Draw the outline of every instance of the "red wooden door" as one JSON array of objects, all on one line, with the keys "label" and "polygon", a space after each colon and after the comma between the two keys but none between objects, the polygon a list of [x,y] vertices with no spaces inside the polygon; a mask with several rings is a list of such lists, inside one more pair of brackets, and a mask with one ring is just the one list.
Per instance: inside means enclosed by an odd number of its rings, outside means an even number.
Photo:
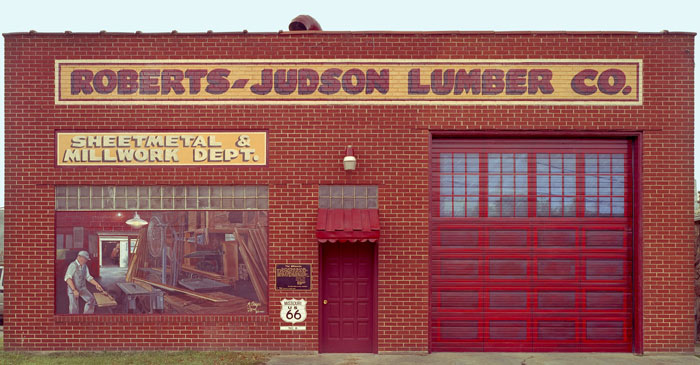
[{"label": "red wooden door", "polygon": [[374,245],[369,243],[325,243],[322,248],[322,288],[321,323],[322,329],[320,343],[322,352],[341,352],[345,353],[360,352],[372,352],[373,348],[375,328],[374,321]]},{"label": "red wooden door", "polygon": [[433,142],[431,169],[431,345],[433,351],[632,351],[633,305],[632,275],[633,245],[632,153],[628,140],[598,139],[563,140],[483,139],[438,139]]}]

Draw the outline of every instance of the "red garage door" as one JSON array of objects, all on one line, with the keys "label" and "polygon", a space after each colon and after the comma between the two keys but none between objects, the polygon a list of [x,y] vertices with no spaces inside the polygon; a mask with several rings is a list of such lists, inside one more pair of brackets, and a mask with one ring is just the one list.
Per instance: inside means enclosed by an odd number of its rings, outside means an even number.
[{"label": "red garage door", "polygon": [[632,351],[632,254],[631,144],[627,140],[599,139],[564,140],[480,139],[434,139],[431,156],[431,351]]}]

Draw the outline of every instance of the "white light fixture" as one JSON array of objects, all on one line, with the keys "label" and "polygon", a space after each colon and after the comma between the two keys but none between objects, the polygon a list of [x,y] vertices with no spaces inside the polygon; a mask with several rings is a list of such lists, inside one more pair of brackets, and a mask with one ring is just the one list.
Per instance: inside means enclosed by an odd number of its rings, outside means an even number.
[{"label": "white light fixture", "polygon": [[130,226],[135,229],[137,229],[143,227],[143,226],[148,224],[148,222],[140,218],[140,217],[137,212],[135,212],[134,217],[126,221],[126,224]]},{"label": "white light fixture", "polygon": [[343,165],[345,170],[348,171],[352,171],[356,169],[357,161],[357,160],[354,156],[353,150],[352,146],[348,146],[346,150],[346,155],[343,160]]}]

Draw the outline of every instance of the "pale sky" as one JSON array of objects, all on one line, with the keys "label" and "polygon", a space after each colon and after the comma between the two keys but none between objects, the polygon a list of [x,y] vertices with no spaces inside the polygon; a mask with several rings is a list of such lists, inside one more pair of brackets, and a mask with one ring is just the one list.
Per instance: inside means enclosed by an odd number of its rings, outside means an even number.
[{"label": "pale sky", "polygon": [[[480,31],[484,30],[503,31],[526,30],[611,31],[659,32],[663,30],[689,32],[700,32],[700,1],[601,0],[569,1],[563,0],[463,1],[444,1],[438,0],[389,2],[358,0],[345,2],[329,1],[240,1],[154,1],[142,0],[98,1],[56,0],[32,1],[7,0],[0,4],[0,33],[37,31],[42,32],[97,32],[103,30],[114,32],[168,32],[175,30],[182,32],[233,32],[245,30],[252,32],[274,32],[287,29],[290,20],[301,14],[311,15],[319,22],[324,30],[337,31],[385,30],[392,31]],[[695,140],[695,178],[700,181],[698,163],[700,155],[698,149],[699,135],[696,121]],[[0,177],[4,182],[4,147],[0,151]],[[4,106],[4,71],[0,76],[0,100]],[[4,70],[4,39],[0,39],[0,66]],[[0,205],[4,207],[4,187],[3,183]],[[698,105],[699,96],[696,91],[694,104]],[[699,83],[696,65],[695,86]],[[4,146],[4,122],[1,135]],[[696,38],[695,57],[698,57]],[[4,121],[4,107],[0,114]]]}]

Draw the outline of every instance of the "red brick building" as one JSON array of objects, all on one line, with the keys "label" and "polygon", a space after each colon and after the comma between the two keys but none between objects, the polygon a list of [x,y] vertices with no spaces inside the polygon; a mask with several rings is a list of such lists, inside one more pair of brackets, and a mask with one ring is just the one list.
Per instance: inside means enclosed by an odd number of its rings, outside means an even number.
[{"label": "red brick building", "polygon": [[[692,352],[694,329],[692,190],[694,33],[445,32],[419,33],[310,31],[273,33],[141,34],[30,34],[5,34],[6,216],[5,345],[8,350],[75,350],[218,349],[333,352],[554,351]],[[85,287],[98,302],[91,310],[91,294],[72,297],[71,284],[83,286],[68,268],[82,250],[89,254],[88,269],[107,294],[88,283]],[[355,157],[356,168],[343,166]]]}]

